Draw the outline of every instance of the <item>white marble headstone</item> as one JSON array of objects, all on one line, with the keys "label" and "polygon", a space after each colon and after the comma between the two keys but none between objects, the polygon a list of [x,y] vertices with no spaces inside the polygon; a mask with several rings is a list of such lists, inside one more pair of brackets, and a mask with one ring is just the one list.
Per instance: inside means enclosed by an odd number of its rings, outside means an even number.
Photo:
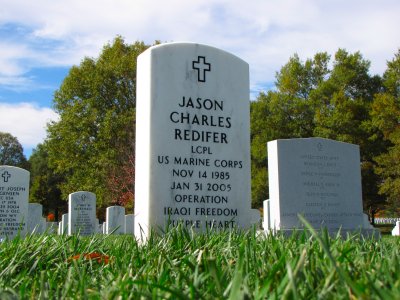
[{"label": "white marble headstone", "polygon": [[125,215],[125,233],[128,234],[134,234],[134,214],[129,214]]},{"label": "white marble headstone", "polygon": [[269,230],[271,228],[270,223],[270,200],[268,199],[263,201],[263,227],[265,230]]},{"label": "white marble headstone", "polygon": [[14,238],[20,232],[21,236],[25,235],[27,231],[28,213],[29,183],[30,177],[30,173],[26,170],[16,167],[2,165],[0,168],[0,240],[7,237],[10,239]]},{"label": "white marble headstone", "polygon": [[43,217],[43,207],[41,204],[37,203],[28,203],[28,232],[31,233],[38,233],[36,234],[44,233],[46,225],[45,224],[45,220]]},{"label": "white marble headstone", "polygon": [[66,213],[62,215],[62,219],[60,223],[61,223],[61,230],[60,234],[67,234],[68,232],[68,218],[69,214],[67,213]]},{"label": "white marble headstone", "polygon": [[79,232],[80,235],[90,235],[96,233],[97,229],[96,216],[96,197],[93,193],[85,191],[79,191],[69,195],[68,212],[68,226],[67,230],[69,235],[76,234]]},{"label": "white marble headstone", "polygon": [[106,209],[106,234],[124,234],[125,232],[125,208],[120,206],[111,206]]},{"label": "white marble headstone", "polygon": [[364,220],[362,204],[360,158],[359,146],[327,139],[317,138],[306,138],[302,139],[275,140],[268,143],[268,160],[270,207],[270,225],[273,230],[289,230],[303,227],[298,218],[298,214],[303,215],[314,228],[326,227],[330,231],[336,231],[340,228],[344,231],[368,230],[371,228],[363,228]]},{"label": "white marble headstone", "polygon": [[400,221],[396,221],[396,224],[394,228],[393,227],[391,234],[392,232],[392,236],[400,236]]},{"label": "white marble headstone", "polygon": [[201,231],[207,228],[224,229],[239,227],[251,227],[250,177],[249,83],[249,66],[245,61],[225,51],[209,46],[193,43],[169,43],[152,47],[139,56],[137,72],[136,164],[136,174],[141,175],[135,177],[135,234],[138,238],[147,237],[150,228],[165,228],[168,221],[173,227],[181,223],[185,226]]}]

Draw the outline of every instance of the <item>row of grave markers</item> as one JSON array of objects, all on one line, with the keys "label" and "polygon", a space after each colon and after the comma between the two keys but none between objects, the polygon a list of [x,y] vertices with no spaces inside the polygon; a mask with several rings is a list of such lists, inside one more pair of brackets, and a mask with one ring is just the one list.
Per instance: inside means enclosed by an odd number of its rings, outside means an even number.
[{"label": "row of grave markers", "polygon": [[0,166],[0,240],[7,238],[11,239],[19,234],[22,236],[33,233],[55,233],[73,235],[71,234],[89,235],[97,233],[112,234],[134,234],[134,214],[125,215],[125,208],[120,206],[111,206],[106,209],[106,222],[99,224],[99,220],[96,217],[96,198],[93,193],[84,191],[76,192],[69,195],[68,204],[69,212],[63,215],[61,222],[46,222],[46,218],[43,217],[43,208],[41,204],[35,203],[28,203],[29,187],[29,172],[23,169],[11,166]]},{"label": "row of grave markers", "polygon": [[[195,43],[167,43],[149,48],[138,57],[137,66],[136,147],[135,154],[136,160],[134,229],[136,238],[146,238],[152,229],[164,229],[167,223],[173,226],[180,224],[199,232],[214,229],[248,228],[259,222],[260,216],[258,211],[251,209],[249,66],[245,61],[220,49]],[[314,228],[326,227],[330,232],[347,232],[360,231],[368,235],[376,233],[366,221],[362,209],[360,158],[359,146],[320,138],[279,140],[268,142],[269,201],[265,203],[263,229],[269,232],[291,232],[304,226],[297,215],[302,214]],[[16,198],[27,199],[29,172],[2,166],[0,170],[0,236],[12,236],[22,219],[27,213],[27,206],[17,203]],[[95,218],[95,204],[95,195],[87,192],[79,192],[69,195],[75,200],[76,206],[69,206],[68,232],[86,234],[97,231],[99,226]],[[109,232],[113,225],[105,225],[105,232]]]},{"label": "row of grave markers", "polygon": [[[360,230],[369,234],[375,234],[373,228],[369,224],[367,216],[362,212],[361,197],[361,184],[358,146],[319,138],[279,140],[268,143],[270,172],[269,179],[271,198],[279,201],[264,200],[264,218],[262,223],[264,230],[274,232],[288,232],[302,227],[297,215],[299,212],[316,228],[323,226],[332,231],[336,231],[340,228],[343,232]],[[0,166],[0,238],[15,236],[20,228],[22,233],[35,231],[56,230],[56,223],[46,222],[42,215],[42,205],[34,203],[28,203],[29,185],[29,172],[19,168],[7,166]],[[118,206],[108,207],[106,211],[106,221],[101,225],[96,217],[96,197],[92,192],[80,191],[69,195],[68,203],[69,213],[62,216],[62,220],[58,226],[58,233],[89,235],[96,233],[134,234],[134,215],[125,215],[125,208]],[[249,227],[260,222],[259,210],[248,210]],[[187,210],[194,209],[194,205],[187,206]],[[183,218],[177,220],[186,225]],[[393,234],[400,231],[396,229]],[[25,226],[25,215],[27,221]]]}]

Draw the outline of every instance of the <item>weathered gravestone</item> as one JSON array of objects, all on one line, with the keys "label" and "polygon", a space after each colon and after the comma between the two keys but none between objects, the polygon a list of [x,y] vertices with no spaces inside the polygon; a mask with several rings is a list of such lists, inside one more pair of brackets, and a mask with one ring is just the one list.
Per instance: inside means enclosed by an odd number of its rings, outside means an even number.
[{"label": "weathered gravestone", "polygon": [[106,209],[106,234],[124,234],[125,232],[125,208],[120,206],[111,206]]},{"label": "weathered gravestone", "polygon": [[268,165],[269,179],[270,211],[269,222],[271,231],[289,231],[293,229],[303,227],[297,215],[302,214],[308,222],[315,228],[325,227],[331,232],[335,232],[341,229],[343,233],[361,230],[363,234],[375,234],[370,226],[365,227],[362,206],[361,177],[359,146],[327,139],[317,138],[306,138],[302,139],[275,140],[268,143]]},{"label": "weathered gravestone", "polygon": [[21,236],[25,235],[27,231],[28,211],[29,183],[30,173],[26,170],[16,167],[2,165],[0,168],[0,240],[4,239],[7,237],[10,239],[14,238],[20,232]]},{"label": "weathered gravestone", "polygon": [[68,234],[70,235],[79,233],[81,235],[89,235],[93,234],[97,232],[96,213],[96,197],[93,193],[85,191],[79,191],[69,195],[69,201],[68,206],[69,210],[68,215]]},{"label": "weathered gravestone", "polygon": [[68,232],[68,218],[69,214],[67,213],[66,213],[62,215],[62,218],[60,224],[61,224],[60,229],[60,233],[58,234],[67,234]]},{"label": "weathered gravestone", "polygon": [[248,64],[234,55],[213,47],[192,43],[170,43],[152,47],[139,56],[137,78],[136,163],[137,173],[135,187],[135,235],[139,238],[148,236],[150,228],[165,228],[168,221],[173,227],[180,223],[199,231],[207,229],[224,229],[238,227],[250,227],[251,222],[250,179],[249,93],[249,69]]},{"label": "weathered gravestone", "polygon": [[28,233],[38,233],[36,234],[44,233],[46,225],[45,222],[46,222],[42,215],[43,215],[43,207],[41,204],[37,203],[28,203],[28,225],[27,227]]},{"label": "weathered gravestone", "polygon": [[128,234],[134,234],[134,214],[129,214],[125,215],[125,233]]}]

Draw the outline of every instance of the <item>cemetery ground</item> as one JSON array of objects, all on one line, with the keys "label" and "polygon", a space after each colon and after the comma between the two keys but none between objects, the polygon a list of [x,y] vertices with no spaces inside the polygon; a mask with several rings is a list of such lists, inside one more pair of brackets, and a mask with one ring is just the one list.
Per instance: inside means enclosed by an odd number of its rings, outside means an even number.
[{"label": "cemetery ground", "polygon": [[174,228],[162,235],[152,234],[146,243],[138,244],[132,235],[95,235],[88,237],[46,234],[29,236],[0,243],[0,299],[7,299],[150,299],[292,299],[400,299],[400,238],[385,235],[381,239],[365,238],[355,235],[344,238],[337,236],[329,237],[326,232],[317,233],[310,226],[308,231],[298,231],[291,237],[262,235],[255,230],[244,232],[235,231],[211,232],[193,235],[191,231],[181,228]]}]

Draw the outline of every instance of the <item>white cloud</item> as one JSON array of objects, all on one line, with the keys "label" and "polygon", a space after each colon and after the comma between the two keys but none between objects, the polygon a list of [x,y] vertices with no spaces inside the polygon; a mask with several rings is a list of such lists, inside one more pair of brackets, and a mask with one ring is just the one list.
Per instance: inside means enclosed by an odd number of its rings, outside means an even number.
[{"label": "white cloud", "polygon": [[0,131],[9,133],[16,137],[23,147],[25,149],[30,149],[36,147],[38,143],[42,142],[46,136],[46,124],[49,122],[58,120],[58,116],[54,111],[49,108],[38,107],[30,103],[8,104],[0,103],[1,118],[0,119]]},{"label": "white cloud", "polygon": [[296,51],[303,60],[312,56],[319,51],[326,51],[332,55],[340,47],[353,52],[358,50],[368,59],[372,61],[371,69],[373,73],[382,73],[386,66],[386,61],[391,59],[399,46],[400,4],[399,0],[328,0],[324,1],[312,0],[256,0],[252,1],[238,0],[195,0],[191,1],[175,0],[168,1],[160,0],[74,0],[64,1],[42,0],[35,1],[15,0],[0,0],[2,11],[0,15],[0,24],[15,24],[30,29],[17,39],[8,39],[3,43],[9,43],[16,51],[2,57],[4,51],[0,53],[0,70],[3,66],[9,73],[23,75],[25,69],[34,66],[68,66],[79,63],[84,56],[97,56],[104,44],[110,41],[119,33],[129,42],[141,40],[151,44],[154,40],[169,41],[192,41],[212,45],[229,51],[249,62],[250,66],[252,85],[273,81],[275,73]]}]

